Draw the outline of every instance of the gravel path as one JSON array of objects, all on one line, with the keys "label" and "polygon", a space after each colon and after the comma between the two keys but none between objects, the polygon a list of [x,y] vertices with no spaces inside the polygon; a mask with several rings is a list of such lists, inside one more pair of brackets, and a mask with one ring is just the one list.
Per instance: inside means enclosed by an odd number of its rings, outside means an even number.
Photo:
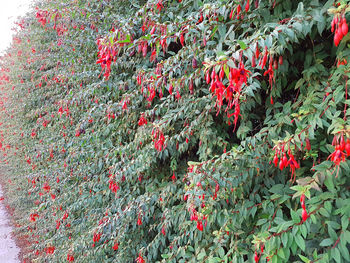
[{"label": "gravel path", "polygon": [[18,255],[20,251],[20,249],[16,246],[15,242],[12,238],[11,234],[12,230],[8,216],[4,206],[4,202],[1,200],[3,195],[3,194],[2,190],[0,185],[0,262],[3,263],[19,263]]}]

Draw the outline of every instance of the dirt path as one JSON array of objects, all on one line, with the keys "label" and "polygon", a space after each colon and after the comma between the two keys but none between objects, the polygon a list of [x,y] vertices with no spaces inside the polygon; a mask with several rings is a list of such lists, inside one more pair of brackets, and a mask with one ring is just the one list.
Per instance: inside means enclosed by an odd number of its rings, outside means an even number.
[{"label": "dirt path", "polygon": [[6,211],[4,206],[4,202],[1,200],[3,195],[3,194],[2,190],[0,185],[0,262],[3,263],[18,263],[20,262],[18,258],[18,257],[20,250],[16,245],[11,235],[12,231],[12,227],[10,226],[10,222],[8,218],[8,215]]}]

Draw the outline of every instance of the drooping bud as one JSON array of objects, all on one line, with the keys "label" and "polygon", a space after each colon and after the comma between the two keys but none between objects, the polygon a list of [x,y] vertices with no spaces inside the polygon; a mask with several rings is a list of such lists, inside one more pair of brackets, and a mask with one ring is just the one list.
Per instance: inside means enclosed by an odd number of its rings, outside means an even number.
[{"label": "drooping bud", "polygon": [[302,215],[302,219],[304,223],[307,219],[308,217],[307,211],[304,209],[303,208]]}]

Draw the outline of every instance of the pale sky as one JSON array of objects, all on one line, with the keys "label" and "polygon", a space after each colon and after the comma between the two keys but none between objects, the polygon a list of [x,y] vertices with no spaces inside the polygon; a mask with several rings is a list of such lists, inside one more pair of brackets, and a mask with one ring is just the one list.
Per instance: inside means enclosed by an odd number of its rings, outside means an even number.
[{"label": "pale sky", "polygon": [[34,0],[0,0],[0,3],[2,3],[0,10],[0,53],[2,53],[10,44],[12,40],[12,36],[13,32],[11,29],[14,25],[14,21],[16,21],[17,16],[24,15],[29,9],[30,4]]}]

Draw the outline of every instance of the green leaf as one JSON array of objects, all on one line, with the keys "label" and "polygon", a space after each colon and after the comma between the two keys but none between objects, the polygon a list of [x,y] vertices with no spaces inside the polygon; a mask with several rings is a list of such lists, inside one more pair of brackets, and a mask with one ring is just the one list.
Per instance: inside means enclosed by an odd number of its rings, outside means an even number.
[{"label": "green leaf", "polygon": [[338,248],[333,248],[331,251],[332,258],[337,262],[340,263],[341,261],[341,256],[339,251]]},{"label": "green leaf", "polygon": [[223,248],[221,247],[219,247],[217,251],[220,257],[223,258],[225,256],[225,252]]},{"label": "green leaf", "polygon": [[328,239],[330,238],[326,239],[325,239],[321,241],[320,246],[329,246],[333,244],[334,242],[333,243],[332,239]]},{"label": "green leaf", "polygon": [[309,263],[312,261],[310,260],[306,257],[299,254],[298,256],[299,256],[302,261],[303,259],[303,262],[308,263]]},{"label": "green leaf", "polygon": [[305,251],[305,240],[300,236],[302,235],[298,234],[295,236],[295,241],[300,249],[303,251]]},{"label": "green leaf", "polygon": [[284,247],[287,247],[288,241],[288,234],[287,233],[283,233],[281,237],[282,243]]},{"label": "green leaf", "polygon": [[239,44],[241,49],[245,50],[246,48],[247,50],[247,45],[241,40],[237,40],[237,41]]},{"label": "green leaf", "polygon": [[203,249],[197,256],[197,260],[203,260],[203,259],[206,255],[206,253]]},{"label": "green leaf", "polygon": [[169,257],[169,255],[167,254],[163,254],[160,256],[164,259],[168,259]]},{"label": "green leaf", "polygon": [[283,248],[281,249],[279,249],[277,253],[277,254],[280,258],[285,259],[285,256]]}]

